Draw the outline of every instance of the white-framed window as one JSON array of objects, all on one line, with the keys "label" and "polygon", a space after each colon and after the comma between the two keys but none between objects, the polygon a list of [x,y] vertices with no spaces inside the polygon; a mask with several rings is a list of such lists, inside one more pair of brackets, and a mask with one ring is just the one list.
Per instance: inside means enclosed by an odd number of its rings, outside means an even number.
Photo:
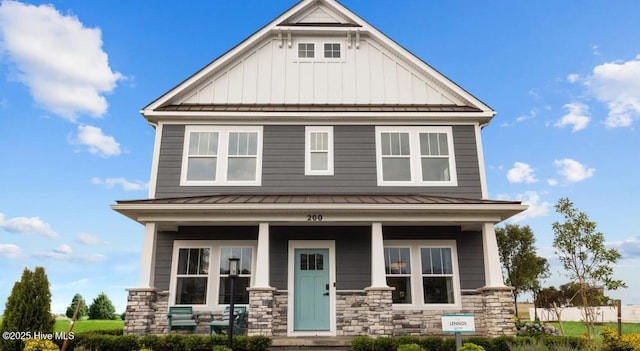
[{"label": "white-framed window", "polygon": [[405,306],[427,308],[458,308],[461,304],[461,297],[457,259],[457,251],[455,241],[446,240],[428,241],[384,240],[384,255],[387,285],[396,289],[392,292],[393,307],[401,309]]},{"label": "white-framed window", "polygon": [[341,43],[324,43],[323,46],[324,58],[331,58],[338,59],[342,57],[341,47]]},{"label": "white-framed window", "polygon": [[315,56],[315,43],[298,43],[298,58],[314,58]]},{"label": "white-framed window", "polygon": [[213,186],[217,185],[256,186],[261,184],[262,154],[262,126],[186,126],[185,131],[181,178],[181,185],[194,185]]},{"label": "white-framed window", "polygon": [[376,127],[376,146],[378,185],[383,186],[457,186],[457,175],[455,167],[455,158],[453,144],[453,135],[451,127],[430,126],[398,127],[384,126],[386,127]]},{"label": "white-framed window", "polygon": [[334,175],[334,158],[333,135],[333,127],[317,126],[307,126],[305,129],[305,175]]},{"label": "white-framed window", "polygon": [[229,282],[229,257],[235,257],[240,258],[240,271],[234,287],[234,303],[241,304],[249,304],[249,297],[246,288],[252,284],[255,267],[255,257],[256,243],[252,241],[220,241],[198,240],[175,240],[170,282],[170,305],[188,305],[197,310],[218,309],[228,304],[230,295]]}]

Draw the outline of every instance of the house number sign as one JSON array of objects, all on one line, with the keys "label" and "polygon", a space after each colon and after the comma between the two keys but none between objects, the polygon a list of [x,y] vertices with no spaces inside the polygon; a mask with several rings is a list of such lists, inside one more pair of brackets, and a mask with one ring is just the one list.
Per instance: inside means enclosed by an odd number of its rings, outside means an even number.
[{"label": "house number sign", "polygon": [[323,220],[323,215],[321,214],[308,214],[307,217],[307,221],[318,222]]}]

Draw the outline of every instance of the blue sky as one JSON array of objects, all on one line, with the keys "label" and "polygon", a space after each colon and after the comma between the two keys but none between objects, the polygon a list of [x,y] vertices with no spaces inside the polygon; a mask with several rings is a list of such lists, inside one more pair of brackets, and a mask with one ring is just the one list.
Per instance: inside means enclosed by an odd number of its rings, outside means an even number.
[{"label": "blue sky", "polygon": [[[121,313],[126,305],[126,287],[135,287],[144,228],[108,208],[118,199],[146,198],[155,131],[139,116],[139,110],[294,5],[296,0],[249,1],[129,2],[64,0],[15,2],[0,1],[0,195],[0,310],[24,267],[44,266],[51,282],[54,312],[63,312],[75,293],[81,293],[89,302],[104,290]],[[559,197],[568,197],[595,221],[610,246],[618,248],[624,256],[615,269],[616,278],[624,279],[630,288],[609,294],[628,303],[640,303],[640,281],[634,271],[640,262],[640,231],[634,220],[640,211],[638,180],[640,143],[636,128],[640,121],[640,3],[634,0],[606,1],[501,1],[345,0],[341,3],[496,110],[498,115],[482,133],[490,198],[520,199],[532,207],[516,220],[532,227],[538,239],[539,253],[551,261],[553,276],[547,283],[556,285],[567,281],[554,259],[552,222],[559,219],[552,208]]]}]

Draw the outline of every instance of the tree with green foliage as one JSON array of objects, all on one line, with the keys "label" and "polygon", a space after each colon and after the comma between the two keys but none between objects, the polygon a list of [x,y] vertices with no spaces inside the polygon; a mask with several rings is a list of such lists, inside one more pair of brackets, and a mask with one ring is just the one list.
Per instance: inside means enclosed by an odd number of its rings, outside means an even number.
[{"label": "tree with green foliage", "polygon": [[79,308],[78,312],[77,319],[88,316],[88,308],[85,301],[81,295],[82,294],[76,293],[78,294],[75,294],[70,305],[67,309],[65,314],[68,318],[72,318],[76,308],[77,302],[81,302],[80,308]]},{"label": "tree with green foliage", "polygon": [[591,288],[596,287],[609,290],[615,290],[626,286],[622,280],[613,279],[613,266],[622,255],[615,249],[605,247],[604,235],[596,230],[597,223],[590,220],[587,214],[578,210],[568,198],[561,198],[555,206],[555,211],[564,217],[564,222],[553,222],[552,227],[555,234],[553,245],[559,260],[566,271],[568,278],[579,286],[578,294],[580,298],[588,338],[595,336],[595,329],[596,315],[594,307],[599,304],[589,298],[589,292]]},{"label": "tree with green foliage", "polygon": [[101,292],[93,301],[89,309],[88,316],[89,314],[89,319],[100,320],[109,320],[118,319],[118,316],[116,314],[115,309],[111,301],[105,293]]},{"label": "tree with green foliage", "polygon": [[520,226],[516,224],[508,224],[504,227],[500,227],[496,228],[496,235],[500,258],[505,274],[505,283],[514,288],[514,303],[517,316],[517,300],[519,295],[525,292],[537,290],[540,286],[540,280],[547,277],[549,271],[548,264],[546,259],[537,255],[535,245],[536,239],[530,227],[528,226]]},{"label": "tree with green foliage", "polygon": [[[20,281],[16,282],[13,287],[10,295],[7,300],[3,317],[0,327],[0,332],[40,332],[44,334],[49,334],[53,333],[55,320],[50,311],[51,303],[51,296],[48,279],[43,267],[36,267],[34,272],[25,267]],[[0,341],[0,350],[5,351],[19,351],[21,347],[21,341],[16,339],[8,339],[2,338]]]}]

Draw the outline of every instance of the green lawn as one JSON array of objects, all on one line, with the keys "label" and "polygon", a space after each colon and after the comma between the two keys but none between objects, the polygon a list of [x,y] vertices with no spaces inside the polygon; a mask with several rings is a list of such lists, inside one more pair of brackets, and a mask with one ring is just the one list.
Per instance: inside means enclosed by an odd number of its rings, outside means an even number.
[{"label": "green lawn", "polygon": [[[586,333],[586,328],[582,322],[563,322],[563,326],[565,331],[565,334],[569,336],[580,336]],[[622,323],[622,333],[625,334],[640,333],[640,323]],[[596,331],[598,335],[604,326],[617,330],[617,323],[606,323],[603,325],[596,325]],[[559,324],[554,322],[555,323],[548,323],[559,329]]]},{"label": "green lawn", "polygon": [[[107,330],[124,329],[124,321],[120,320],[81,320],[75,322],[73,330],[74,333],[79,333],[91,331],[96,330]],[[54,328],[55,332],[66,332],[69,327],[69,320],[65,319],[57,319]]]}]

